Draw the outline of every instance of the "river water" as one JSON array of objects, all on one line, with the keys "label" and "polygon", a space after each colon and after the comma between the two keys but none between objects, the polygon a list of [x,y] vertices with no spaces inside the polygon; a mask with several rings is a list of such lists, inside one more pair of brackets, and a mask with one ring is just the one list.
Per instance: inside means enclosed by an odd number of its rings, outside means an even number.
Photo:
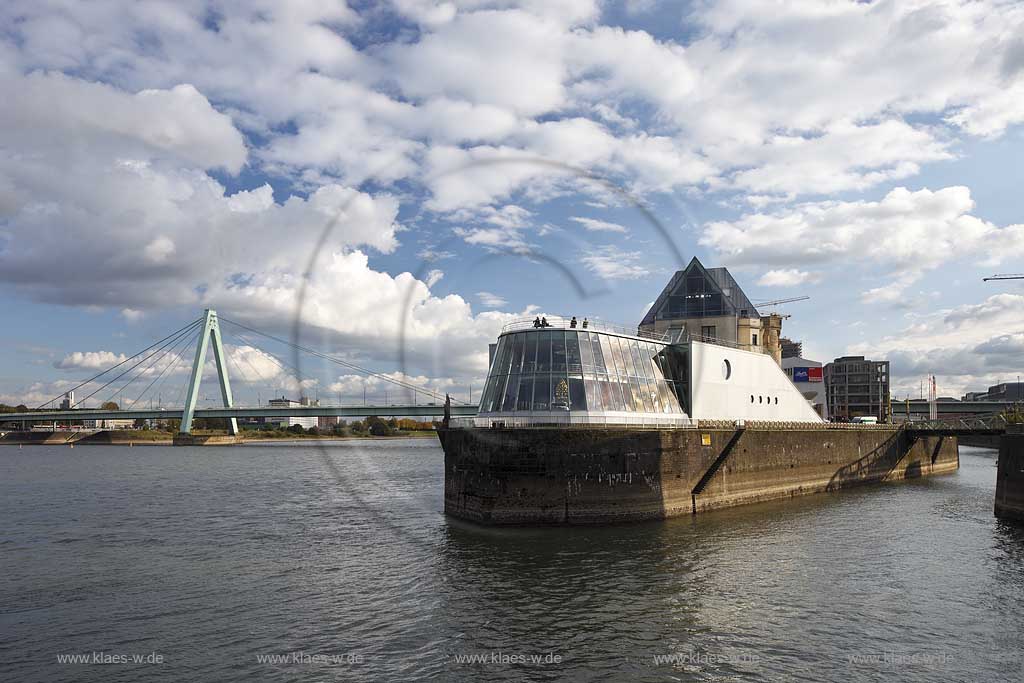
[{"label": "river water", "polygon": [[0,449],[0,681],[498,680],[657,681],[809,680],[1016,681],[1024,679],[1024,532],[993,519],[995,452],[962,447],[958,474],[712,513],[705,516],[606,528],[480,530],[442,516],[443,454],[434,439],[342,442],[325,448],[307,443],[215,448],[35,447]]}]

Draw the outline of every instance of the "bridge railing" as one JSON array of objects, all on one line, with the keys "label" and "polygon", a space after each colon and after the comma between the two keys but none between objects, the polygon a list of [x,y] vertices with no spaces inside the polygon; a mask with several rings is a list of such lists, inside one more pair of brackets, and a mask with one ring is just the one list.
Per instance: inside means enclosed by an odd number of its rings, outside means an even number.
[{"label": "bridge railing", "polygon": [[988,431],[1005,429],[1009,423],[1005,416],[999,414],[985,417],[946,418],[935,420],[912,420],[902,423],[905,428],[916,431],[956,430],[967,431]]}]

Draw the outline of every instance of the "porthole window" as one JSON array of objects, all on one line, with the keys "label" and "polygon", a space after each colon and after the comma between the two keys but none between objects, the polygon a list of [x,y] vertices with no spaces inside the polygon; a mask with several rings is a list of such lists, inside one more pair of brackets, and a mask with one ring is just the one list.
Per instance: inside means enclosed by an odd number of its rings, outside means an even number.
[{"label": "porthole window", "polygon": [[774,402],[777,406],[778,402],[778,397],[775,397],[774,400]]},{"label": "porthole window", "polygon": [[754,395],[752,395],[750,397],[752,405],[754,402]]},{"label": "porthole window", "polygon": [[759,404],[763,403],[764,398],[763,396],[759,396],[758,398],[758,402]]},{"label": "porthole window", "polygon": [[728,359],[724,359],[722,366],[722,372],[724,380],[729,380],[731,376],[731,364]]}]

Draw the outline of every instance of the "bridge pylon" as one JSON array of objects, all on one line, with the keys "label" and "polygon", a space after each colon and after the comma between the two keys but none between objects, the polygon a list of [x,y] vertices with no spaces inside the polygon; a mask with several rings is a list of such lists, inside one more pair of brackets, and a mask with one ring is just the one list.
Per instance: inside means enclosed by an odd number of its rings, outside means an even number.
[{"label": "bridge pylon", "polygon": [[[199,388],[205,363],[208,343],[212,345],[223,404],[224,408],[232,408],[233,401],[228,374],[225,351],[216,311],[212,309],[206,309],[186,395],[179,433],[190,434],[192,430],[193,417],[198,397]],[[232,417],[229,421],[229,434],[238,435],[237,419]]]}]

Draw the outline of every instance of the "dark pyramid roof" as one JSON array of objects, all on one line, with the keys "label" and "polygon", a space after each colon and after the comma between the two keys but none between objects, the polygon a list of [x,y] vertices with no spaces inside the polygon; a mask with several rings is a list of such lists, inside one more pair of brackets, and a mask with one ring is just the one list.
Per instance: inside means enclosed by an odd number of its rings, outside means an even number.
[{"label": "dark pyramid roof", "polygon": [[642,320],[641,325],[654,324],[657,314],[667,302],[670,295],[684,282],[686,277],[695,270],[704,275],[706,280],[713,284],[723,296],[724,300],[732,310],[727,314],[734,315],[742,315],[746,317],[761,317],[756,307],[745,294],[726,267],[705,268],[697,258],[693,257],[687,267],[676,272]]}]

